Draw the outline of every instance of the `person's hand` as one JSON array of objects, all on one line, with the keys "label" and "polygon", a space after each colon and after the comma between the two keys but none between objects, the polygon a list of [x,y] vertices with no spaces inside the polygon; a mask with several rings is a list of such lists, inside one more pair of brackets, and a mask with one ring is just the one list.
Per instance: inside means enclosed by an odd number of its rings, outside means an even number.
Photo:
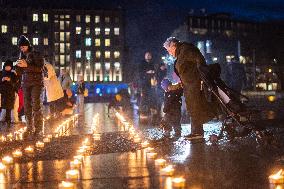
[{"label": "person's hand", "polygon": [[4,77],[3,76],[2,81],[9,81],[12,80],[8,77]]},{"label": "person's hand", "polygon": [[17,66],[22,67],[27,67],[27,63],[26,60],[22,59],[21,59],[17,61],[17,63],[18,61]]}]

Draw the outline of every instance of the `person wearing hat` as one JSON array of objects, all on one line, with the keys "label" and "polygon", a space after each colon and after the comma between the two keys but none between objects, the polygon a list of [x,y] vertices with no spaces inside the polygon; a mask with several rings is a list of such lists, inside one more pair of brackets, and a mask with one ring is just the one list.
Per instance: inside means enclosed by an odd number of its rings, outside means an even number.
[{"label": "person wearing hat", "polygon": [[11,120],[11,110],[12,110],[14,106],[16,87],[16,81],[17,83],[16,75],[12,70],[13,66],[13,62],[10,60],[8,60],[4,63],[3,68],[3,69],[0,74],[0,78],[1,98],[1,102],[2,108],[1,117],[1,121],[7,122],[6,123],[8,128],[9,126],[10,128]]},{"label": "person wearing hat", "polygon": [[21,68],[22,76],[22,85],[24,96],[24,109],[26,118],[27,130],[26,135],[25,133],[25,138],[36,137],[40,137],[42,130],[43,122],[42,117],[41,104],[41,100],[40,96],[42,92],[43,86],[43,79],[42,72],[44,64],[44,60],[40,53],[34,50],[31,45],[27,37],[21,35],[19,39],[18,44],[21,52],[17,65],[17,67]]}]

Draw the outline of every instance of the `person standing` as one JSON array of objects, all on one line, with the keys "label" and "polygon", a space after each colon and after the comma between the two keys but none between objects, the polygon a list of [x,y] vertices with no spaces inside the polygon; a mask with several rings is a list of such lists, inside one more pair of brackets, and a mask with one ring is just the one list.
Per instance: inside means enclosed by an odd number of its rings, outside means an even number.
[{"label": "person standing", "polygon": [[67,97],[66,89],[67,90],[71,90],[72,83],[73,83],[68,71],[64,69],[63,69],[61,70],[60,71],[60,75],[58,79],[59,80],[64,93],[64,96]]},{"label": "person standing", "polygon": [[42,72],[44,64],[44,60],[40,53],[34,50],[29,41],[28,38],[23,35],[21,35],[19,39],[18,43],[21,53],[21,55],[18,61],[17,66],[22,69],[22,87],[24,95],[24,108],[26,119],[27,131],[24,136],[25,138],[36,137],[34,138],[40,137],[42,133],[43,119],[41,107],[41,95],[43,87],[43,77]]},{"label": "person standing", "polygon": [[176,58],[174,66],[176,74],[179,76],[183,87],[187,110],[191,118],[191,134],[185,137],[192,140],[195,139],[202,139],[204,135],[203,124],[213,119],[215,115],[215,111],[206,100],[205,96],[202,93],[201,81],[198,69],[199,66],[206,64],[205,60],[199,49],[192,44],[184,42],[181,42],[173,37],[169,37],[165,42],[163,46],[168,52],[172,56]]},{"label": "person standing", "polygon": [[78,79],[77,86],[78,84],[77,93],[77,103],[76,103],[78,107],[77,112],[79,115],[83,115],[84,109],[84,98],[85,86],[84,79],[82,75],[80,75],[79,77],[78,75]]}]

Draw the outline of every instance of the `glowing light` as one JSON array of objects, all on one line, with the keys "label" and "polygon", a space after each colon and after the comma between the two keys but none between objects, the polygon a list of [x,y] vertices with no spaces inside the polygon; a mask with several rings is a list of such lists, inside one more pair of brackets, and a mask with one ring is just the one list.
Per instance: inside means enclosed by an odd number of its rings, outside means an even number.
[{"label": "glowing light", "polygon": [[12,154],[14,158],[18,158],[22,156],[22,152],[19,150],[15,150]]},{"label": "glowing light", "polygon": [[150,152],[154,151],[154,148],[150,147],[146,147],[148,148],[145,148],[145,150],[147,153]]},{"label": "glowing light", "polygon": [[74,159],[76,160],[70,162],[70,166],[72,169],[79,168],[80,168],[81,164],[81,163],[78,159]]},{"label": "glowing light", "polygon": [[142,148],[144,148],[148,147],[149,143],[148,141],[145,141],[141,143]]},{"label": "glowing light", "polygon": [[59,189],[74,189],[74,184],[71,182],[66,181],[62,181],[59,185]]},{"label": "glowing light", "polygon": [[268,101],[270,102],[274,102],[276,100],[276,96],[275,95],[271,95],[267,97]]},{"label": "glowing light", "polygon": [[172,181],[172,186],[175,187],[180,188],[184,188],[185,186],[185,179],[181,177],[175,177],[177,178],[173,178]]},{"label": "glowing light", "polygon": [[283,175],[284,173],[282,169],[280,170],[275,174],[269,176],[269,182],[273,184],[283,184],[284,182],[284,175]]},{"label": "glowing light", "polygon": [[6,165],[14,163],[13,162],[13,158],[9,156],[6,156],[2,158],[2,162]]},{"label": "glowing light", "polygon": [[32,146],[28,146],[27,149],[26,147],[24,151],[29,154],[33,153],[34,152],[34,148]]},{"label": "glowing light", "polygon": [[80,161],[83,161],[84,157],[85,156],[80,155],[76,155],[75,157],[74,155],[74,160],[78,159],[76,160]]},{"label": "glowing light", "polygon": [[156,159],[155,162],[155,166],[157,167],[161,167],[165,166],[166,162],[166,160],[164,159]]},{"label": "glowing light", "polygon": [[36,147],[39,148],[43,148],[44,147],[44,143],[40,141],[36,142]]},{"label": "glowing light", "polygon": [[45,143],[48,143],[52,140],[50,138],[46,137],[43,139],[44,144]]},{"label": "glowing light", "polygon": [[101,135],[99,134],[95,134],[97,133],[93,134],[93,137],[94,141],[97,141],[101,139]]},{"label": "glowing light", "polygon": [[174,169],[172,165],[170,165],[166,166],[166,167],[161,169],[160,171],[160,175],[165,176],[172,176],[174,171]]},{"label": "glowing light", "polygon": [[157,157],[157,153],[153,152],[150,152],[146,154],[146,157],[149,159],[153,159]]},{"label": "glowing light", "polygon": [[69,179],[79,179],[79,171],[76,169],[72,169],[67,171],[66,172],[66,178]]},{"label": "glowing light", "polygon": [[1,161],[0,163],[0,172],[2,173],[6,171],[6,167]]}]

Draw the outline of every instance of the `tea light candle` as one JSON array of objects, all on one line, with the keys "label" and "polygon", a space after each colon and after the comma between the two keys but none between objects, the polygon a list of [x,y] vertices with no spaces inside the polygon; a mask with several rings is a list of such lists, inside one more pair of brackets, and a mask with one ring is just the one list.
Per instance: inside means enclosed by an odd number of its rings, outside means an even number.
[{"label": "tea light candle", "polygon": [[76,160],[70,162],[70,165],[71,169],[80,168],[81,167],[81,163],[78,159],[74,159]]},{"label": "tea light candle", "polygon": [[29,154],[33,153],[34,152],[34,148],[30,146],[29,145],[26,149],[25,147],[25,152]]},{"label": "tea light candle", "polygon": [[36,147],[39,148],[43,148],[44,147],[44,143],[40,141],[39,140],[36,144]]},{"label": "tea light candle", "polygon": [[9,156],[6,156],[2,158],[2,162],[6,165],[14,163],[13,162],[13,158]]},{"label": "tea light candle", "polygon": [[74,159],[77,159],[79,161],[83,161],[84,157],[85,156],[79,155],[75,156],[74,155]]},{"label": "tea light candle", "polygon": [[166,164],[166,160],[164,159],[156,159],[155,162],[155,166],[160,167],[164,166]]},{"label": "tea light candle", "polygon": [[66,181],[62,181],[59,185],[59,189],[74,189],[74,184],[71,182]]},{"label": "tea light candle", "polygon": [[144,148],[148,147],[149,143],[148,141],[145,141],[141,143],[142,148]]},{"label": "tea light candle", "polygon": [[6,141],[6,137],[5,136],[1,136],[0,138],[1,142],[5,142]]},{"label": "tea light candle", "polygon": [[97,141],[101,139],[101,135],[99,134],[93,134],[93,138],[96,142]]},{"label": "tea light candle", "polygon": [[67,171],[66,172],[66,178],[69,179],[79,179],[79,171],[76,169],[72,169]]},{"label": "tea light candle", "polygon": [[14,158],[18,158],[22,156],[22,152],[19,150],[15,150],[12,154]]},{"label": "tea light candle", "polygon": [[134,142],[137,143],[141,142],[141,140],[139,136],[135,136],[134,138]]},{"label": "tea light candle", "polygon": [[146,157],[149,159],[153,159],[157,157],[157,153],[153,152],[150,152],[146,154]]},{"label": "tea light candle", "polygon": [[184,188],[185,186],[185,179],[181,177],[175,177],[177,178],[173,178],[172,181],[172,186],[178,188]]},{"label": "tea light candle", "polygon": [[10,132],[7,136],[7,140],[10,141],[14,140],[13,139],[13,134],[11,133]]},{"label": "tea light candle", "polygon": [[51,141],[50,138],[45,137],[43,140],[44,143],[49,143]]},{"label": "tea light candle", "polygon": [[282,169],[280,170],[275,174],[269,176],[269,182],[272,184],[283,184],[284,182],[284,175],[283,175],[284,173]]},{"label": "tea light candle", "polygon": [[6,171],[6,167],[1,161],[0,163],[0,173],[4,173]]},{"label": "tea light candle", "polygon": [[165,176],[172,176],[174,171],[174,169],[172,165],[170,165],[166,166],[166,167],[161,169],[160,171],[160,175]]}]

